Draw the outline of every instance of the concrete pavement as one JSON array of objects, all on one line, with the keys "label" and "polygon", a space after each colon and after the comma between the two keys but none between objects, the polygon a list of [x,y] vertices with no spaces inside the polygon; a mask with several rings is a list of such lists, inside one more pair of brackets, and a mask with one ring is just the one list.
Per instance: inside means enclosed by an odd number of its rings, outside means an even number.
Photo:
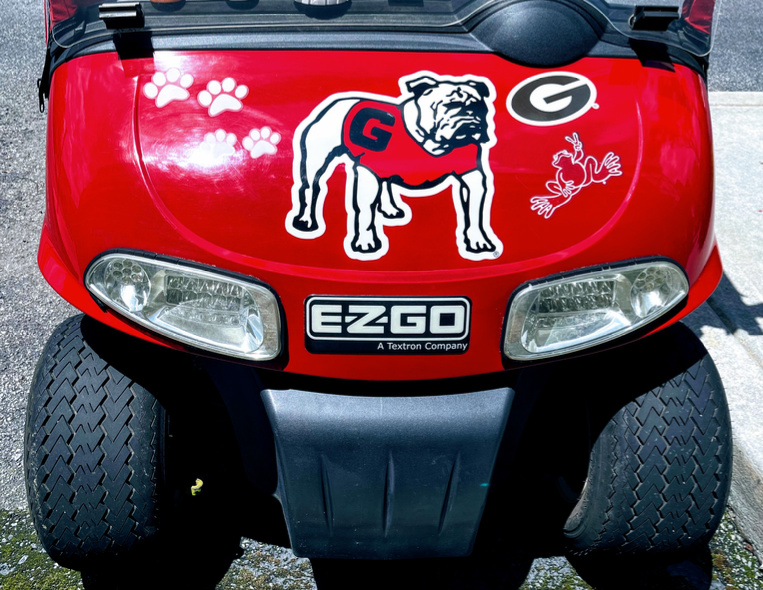
[{"label": "concrete pavement", "polygon": [[735,512],[740,529],[753,545],[759,558],[763,555],[763,92],[715,92],[710,94],[715,151],[716,177],[716,231],[725,270],[721,284],[706,304],[684,320],[702,339],[717,365],[725,385],[730,407],[734,440],[734,470],[730,503]]}]

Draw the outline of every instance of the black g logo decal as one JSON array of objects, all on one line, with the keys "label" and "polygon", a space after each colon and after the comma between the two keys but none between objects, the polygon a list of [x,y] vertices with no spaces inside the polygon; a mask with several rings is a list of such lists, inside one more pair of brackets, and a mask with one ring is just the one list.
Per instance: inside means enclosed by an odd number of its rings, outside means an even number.
[{"label": "black g logo decal", "polygon": [[571,121],[583,115],[592,107],[596,108],[596,88],[591,81],[581,75],[568,72],[550,72],[528,78],[513,89],[507,98],[507,108],[514,118],[526,124],[537,126],[546,126],[557,125]]},{"label": "black g logo decal", "polygon": [[360,147],[376,152],[380,152],[385,151],[392,137],[391,130],[395,123],[395,119],[393,115],[385,111],[369,107],[359,111],[351,123],[349,130],[349,136],[350,140]]}]

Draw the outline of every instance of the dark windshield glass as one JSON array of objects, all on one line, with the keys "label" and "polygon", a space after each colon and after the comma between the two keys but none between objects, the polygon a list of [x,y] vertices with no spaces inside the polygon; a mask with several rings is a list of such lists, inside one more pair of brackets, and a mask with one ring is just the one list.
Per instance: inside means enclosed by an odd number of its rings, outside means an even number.
[{"label": "dark windshield glass", "polygon": [[74,16],[78,9],[87,7],[96,4],[102,3],[101,0],[51,0],[49,5],[52,24],[55,25]]}]

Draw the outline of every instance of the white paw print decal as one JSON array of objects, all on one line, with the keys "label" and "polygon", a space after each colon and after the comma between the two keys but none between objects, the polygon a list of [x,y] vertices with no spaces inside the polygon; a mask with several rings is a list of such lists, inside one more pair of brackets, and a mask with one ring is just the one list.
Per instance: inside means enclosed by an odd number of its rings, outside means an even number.
[{"label": "white paw print decal", "polygon": [[243,107],[243,103],[240,101],[248,95],[249,89],[245,84],[237,85],[235,79],[229,77],[224,79],[220,82],[216,80],[212,80],[207,84],[207,88],[199,93],[197,98],[200,105],[207,108],[209,116],[214,117],[226,111],[239,112]]},{"label": "white paw print decal", "polygon": [[189,74],[181,75],[180,71],[176,68],[172,68],[165,73],[161,72],[155,72],[150,82],[144,85],[143,90],[144,95],[148,98],[155,101],[156,107],[161,108],[174,101],[185,101],[191,96],[187,89],[193,84],[193,77]]},{"label": "white paw print decal", "polygon": [[229,133],[222,129],[218,129],[213,133],[207,133],[199,147],[202,153],[210,156],[214,159],[224,156],[233,155],[236,151],[234,146],[237,140],[235,134]]},{"label": "white paw print decal", "polygon": [[264,155],[273,155],[277,153],[277,146],[281,139],[281,134],[274,132],[268,127],[263,127],[260,129],[252,129],[249,134],[242,141],[243,146],[250,154],[252,158],[258,158]]}]

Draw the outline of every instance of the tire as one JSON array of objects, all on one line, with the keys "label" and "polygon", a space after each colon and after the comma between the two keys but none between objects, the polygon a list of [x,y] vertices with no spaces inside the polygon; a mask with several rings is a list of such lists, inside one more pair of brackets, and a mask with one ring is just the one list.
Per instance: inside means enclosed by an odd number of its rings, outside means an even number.
[{"label": "tire", "polygon": [[92,562],[133,552],[156,536],[159,521],[165,414],[164,408],[148,391],[102,359],[85,340],[82,333],[82,315],[62,322],[47,343],[36,369],[30,393],[25,436],[25,458],[27,489],[32,517],[41,543],[52,558],[64,567],[79,569]]},{"label": "tire", "polygon": [[[215,587],[238,552],[241,537],[229,513],[236,508],[240,469],[228,421],[207,377],[197,366],[191,356],[131,338],[82,315],[65,320],[54,332],[43,351],[31,385],[25,437],[25,467],[30,510],[39,539],[50,556],[62,566],[82,571],[87,588],[171,587],[188,583],[194,588]],[[190,490],[197,477],[203,481],[202,493],[194,497]]]},{"label": "tire", "polygon": [[[678,325],[662,334],[648,338],[619,354],[622,363],[614,362],[608,379],[615,379],[618,372],[621,383],[627,378],[625,366],[654,369],[658,382],[620,407],[605,423],[592,448],[587,477],[580,496],[564,527],[570,553],[577,556],[656,556],[694,549],[708,542],[718,526],[726,505],[731,475],[732,450],[730,420],[725,393],[713,361],[698,339],[685,327]],[[636,388],[646,379],[634,377]]]}]

